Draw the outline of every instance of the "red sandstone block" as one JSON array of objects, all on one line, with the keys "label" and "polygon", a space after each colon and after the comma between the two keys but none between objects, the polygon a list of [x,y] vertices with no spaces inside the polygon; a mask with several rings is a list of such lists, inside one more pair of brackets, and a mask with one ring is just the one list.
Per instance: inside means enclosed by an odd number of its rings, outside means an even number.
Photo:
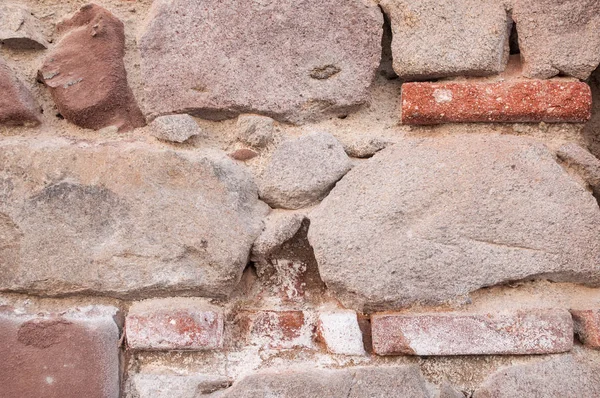
[{"label": "red sandstone block", "polygon": [[578,336],[581,342],[585,345],[596,349],[600,349],[600,309],[594,309],[592,310],[572,310],[571,313],[573,317],[575,332]]},{"label": "red sandstone block", "polygon": [[591,108],[592,100],[590,87],[586,83],[556,80],[517,80],[498,82],[463,82],[441,83],[415,82],[402,84],[401,105],[402,109],[401,122],[405,124],[423,125],[456,122],[584,122],[591,118]]},{"label": "red sandstone block", "polygon": [[131,349],[142,350],[207,350],[218,349],[223,346],[223,337],[224,317],[221,311],[214,307],[207,304],[203,300],[182,298],[180,299],[161,299],[147,300],[136,303],[131,307],[125,321],[125,328],[128,345]]},{"label": "red sandstone block", "polygon": [[30,314],[7,307],[0,307],[0,397],[13,398],[119,398],[119,330],[113,319],[118,309],[113,307],[93,306],[70,310],[60,314]]},{"label": "red sandstone block", "polygon": [[311,341],[314,327],[310,323],[306,321],[303,311],[281,311],[267,310],[254,312],[248,311],[238,314],[236,321],[246,333],[250,344],[257,345],[267,348],[278,349],[305,348],[312,347]]},{"label": "red sandstone block", "polygon": [[566,310],[536,310],[486,314],[444,313],[404,314],[376,314],[372,316],[372,336],[374,352],[380,355],[482,355],[505,354],[536,354],[553,353],[569,351],[573,345],[573,325],[570,313]]}]

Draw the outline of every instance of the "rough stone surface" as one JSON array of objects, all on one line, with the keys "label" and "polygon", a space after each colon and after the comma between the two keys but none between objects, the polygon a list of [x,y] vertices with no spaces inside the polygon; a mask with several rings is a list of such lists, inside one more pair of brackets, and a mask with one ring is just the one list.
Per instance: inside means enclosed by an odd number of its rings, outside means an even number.
[{"label": "rough stone surface", "polygon": [[57,26],[57,31],[63,35],[59,42],[48,54],[38,74],[41,81],[48,86],[58,109],[64,118],[82,127],[96,130],[113,125],[124,131],[143,126],[146,122],[127,83],[127,76],[123,60],[125,48],[124,24],[108,11],[97,5],[91,4],[82,7],[72,18],[63,22]]},{"label": "rough stone surface", "polygon": [[359,0],[304,0],[291,2],[261,1],[249,2],[238,0],[162,0],[154,2],[146,25],[139,41],[142,60],[142,71],[146,84],[146,110],[151,116],[174,112],[190,112],[205,118],[220,119],[233,117],[241,113],[260,113],[277,119],[299,123],[328,115],[344,113],[367,101],[369,87],[379,64],[381,52],[382,16],[375,4],[367,4]]},{"label": "rough stone surface", "polygon": [[137,350],[212,350],[221,348],[223,344],[223,334],[224,316],[221,310],[196,299],[152,299],[141,302],[134,303],[129,310],[125,325],[128,347]]},{"label": "rough stone surface", "polygon": [[181,143],[196,135],[200,134],[201,131],[197,124],[191,116],[187,115],[169,115],[156,118],[150,125],[151,133],[154,137],[162,140]]},{"label": "rough stone surface", "polygon": [[311,224],[308,236],[313,247],[323,281],[348,306],[375,308],[395,308],[417,302],[436,303],[460,297],[479,288],[514,280],[537,278],[597,285],[600,281],[600,211],[592,195],[557,163],[549,150],[537,141],[521,137],[473,133],[448,137],[424,138],[407,138],[377,154],[348,173],[310,216]]},{"label": "rough stone surface", "polygon": [[274,125],[274,120],[268,117],[257,115],[240,115],[237,120],[238,140],[247,145],[259,148],[265,147],[273,142],[275,130]]},{"label": "rough stone surface", "polygon": [[338,370],[315,370],[265,371],[250,375],[237,382],[223,394],[223,398],[270,396],[281,398],[311,398],[315,397],[330,398],[396,397],[401,398],[432,398],[427,389],[425,381],[418,368],[414,366],[398,366],[400,367],[358,368],[349,368]]},{"label": "rough stone surface", "polygon": [[128,382],[127,397],[132,398],[198,398],[218,391],[228,387],[232,384],[228,378],[217,376],[200,374],[184,375],[162,374],[146,373],[137,373],[132,376]]},{"label": "rough stone surface", "polygon": [[491,0],[382,0],[380,4],[386,14],[390,17],[393,35],[392,44],[393,68],[401,79],[428,79],[449,76],[474,75],[478,76],[499,73],[504,69],[508,55],[509,22],[502,2]]},{"label": "rough stone surface", "polygon": [[512,16],[517,25],[520,53],[524,63],[524,71],[527,76],[538,78],[547,78],[560,74],[570,75],[582,79],[587,79],[600,62],[600,3],[595,0],[538,0],[534,1],[522,0],[515,0],[512,9]]},{"label": "rough stone surface", "polygon": [[274,152],[268,164],[259,177],[258,182],[260,197],[272,207],[278,208],[297,209],[314,204],[326,196],[338,180],[344,176],[351,168],[351,163],[342,146],[331,134],[316,132],[282,142]]},{"label": "rough stone surface", "polygon": [[55,398],[85,397],[96,398],[119,398],[119,330],[113,319],[117,309],[113,307],[92,306],[73,309],[61,314],[30,314],[20,309],[0,307],[0,383],[2,390],[0,396],[9,397],[32,398],[36,397]]},{"label": "rough stone surface", "polygon": [[284,243],[293,237],[297,233],[306,217],[303,213],[280,211],[275,210],[269,214],[265,220],[265,226],[262,232],[253,244],[252,252],[252,256],[256,258],[263,258],[279,248]]},{"label": "rough stone surface", "polygon": [[473,398],[503,398],[526,397],[561,398],[565,397],[594,398],[600,396],[600,365],[584,350],[578,350],[571,354],[557,355],[541,361],[528,364],[518,365],[501,369],[487,379],[474,394]]},{"label": "rough stone surface", "polygon": [[30,11],[22,6],[15,3],[0,4],[0,41],[4,46],[16,49],[34,49],[38,50],[47,48],[48,44],[45,37],[41,32],[40,21],[32,15]]},{"label": "rough stone surface", "polygon": [[584,122],[591,118],[592,97],[590,87],[584,82],[529,80],[521,80],[490,83],[472,82],[450,83],[405,83],[402,87],[402,110],[401,121],[405,124],[434,124],[454,122]]},{"label": "rough stone surface", "polygon": [[568,166],[576,170],[586,183],[590,185],[596,197],[600,198],[600,159],[597,158],[584,148],[574,143],[567,143],[560,147],[557,152],[558,158],[564,162]]},{"label": "rough stone surface", "polygon": [[0,91],[3,95],[0,95],[0,124],[7,125],[30,125],[34,126],[40,124],[40,108],[37,104],[31,93],[17,78],[12,70],[6,64],[2,58],[0,58]]},{"label": "rough stone surface", "polygon": [[334,311],[320,312],[318,319],[318,335],[325,345],[328,351],[335,354],[352,355],[365,355],[362,334],[358,323],[357,314],[351,310],[338,310]]},{"label": "rough stone surface", "polygon": [[348,142],[343,142],[344,149],[349,157],[364,158],[372,157],[374,154],[388,146],[392,144],[386,140],[378,138],[370,137],[365,137],[359,139]]},{"label": "rough stone surface", "polygon": [[573,345],[573,325],[570,313],[566,310],[536,310],[480,314],[445,313],[403,314],[376,314],[371,316],[373,346],[374,352],[380,355],[456,355],[543,354],[569,351]]},{"label": "rough stone surface", "polygon": [[22,140],[16,138],[1,140],[0,146],[0,230],[7,232],[0,234],[0,290],[60,295],[71,293],[97,293],[122,297],[141,297],[164,292],[174,295],[192,292],[197,296],[226,297],[237,283],[247,262],[251,246],[261,230],[266,207],[257,197],[257,189],[250,174],[220,151],[182,151],[147,144],[120,142],[72,143],[63,139]]},{"label": "rough stone surface", "polygon": [[594,309],[590,310],[570,310],[573,317],[575,331],[580,341],[585,345],[596,349],[600,349],[600,309]]}]

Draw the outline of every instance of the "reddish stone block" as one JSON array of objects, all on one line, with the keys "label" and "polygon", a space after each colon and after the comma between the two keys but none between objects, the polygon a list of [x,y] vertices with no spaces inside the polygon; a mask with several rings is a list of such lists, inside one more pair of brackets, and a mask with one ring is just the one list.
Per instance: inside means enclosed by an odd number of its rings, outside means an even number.
[{"label": "reddish stone block", "polygon": [[6,307],[0,307],[0,396],[19,398],[82,398],[119,398],[119,330],[113,319],[118,309],[111,307],[93,306],[72,310],[60,314],[29,314]]},{"label": "reddish stone block", "polygon": [[416,82],[402,84],[401,105],[402,111],[401,120],[402,124],[425,125],[458,122],[584,122],[590,119],[592,98],[590,88],[586,83],[560,80],[516,80],[499,82],[462,82],[440,83]]},{"label": "reddish stone block", "polygon": [[218,349],[223,346],[223,336],[224,318],[223,313],[214,307],[206,304],[201,300],[193,299],[155,299],[136,303],[131,307],[125,322],[125,328],[128,346],[136,350],[209,350]]},{"label": "reddish stone block", "polygon": [[507,354],[539,354],[565,352],[573,347],[573,324],[569,312],[565,310],[531,310],[489,314],[441,313],[410,314],[390,313],[375,314],[371,317],[373,346],[374,352],[380,355],[484,355]]},{"label": "reddish stone block", "polygon": [[11,69],[5,63],[0,57],[0,124],[21,126],[19,125],[29,125],[34,126],[40,124],[40,109],[31,93],[17,78]]},{"label": "reddish stone block", "polygon": [[248,339],[250,344],[276,349],[305,348],[311,347],[312,334],[314,329],[306,320],[303,311],[283,311],[265,310],[267,311],[247,312],[241,312],[236,318],[236,323],[247,333]]},{"label": "reddish stone block", "polygon": [[600,349],[600,309],[593,309],[591,310],[571,310],[572,317],[573,317],[575,333],[576,333],[580,341],[585,345],[596,349]]}]

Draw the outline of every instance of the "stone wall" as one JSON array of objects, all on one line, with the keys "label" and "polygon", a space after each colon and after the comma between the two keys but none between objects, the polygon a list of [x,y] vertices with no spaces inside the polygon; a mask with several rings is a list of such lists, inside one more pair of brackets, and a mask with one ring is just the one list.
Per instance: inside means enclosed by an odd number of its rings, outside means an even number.
[{"label": "stone wall", "polygon": [[79,0],[9,0],[0,5],[0,396],[9,398],[386,397],[434,398],[565,397],[600,397],[600,71],[600,2],[594,0],[297,0],[99,0],[91,5]]}]

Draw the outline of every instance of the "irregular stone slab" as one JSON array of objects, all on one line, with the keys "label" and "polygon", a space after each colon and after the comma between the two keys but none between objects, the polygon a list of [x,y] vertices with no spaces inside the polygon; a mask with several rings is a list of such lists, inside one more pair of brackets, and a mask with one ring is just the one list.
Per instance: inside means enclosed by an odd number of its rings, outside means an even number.
[{"label": "irregular stone slab", "polygon": [[594,398],[600,396],[600,366],[587,350],[577,350],[572,354],[568,354],[553,356],[548,359],[533,363],[513,366],[501,369],[488,378],[474,394],[473,398],[501,398],[528,397],[561,398],[565,397]]},{"label": "irregular stone slab", "polygon": [[259,177],[258,181],[260,197],[272,207],[276,208],[297,209],[313,205],[327,195],[337,181],[341,178],[350,170],[352,165],[341,144],[330,133],[316,132],[282,142],[274,152],[268,164]]},{"label": "irregular stone slab", "polygon": [[570,310],[573,317],[575,331],[580,341],[585,345],[592,348],[600,349],[600,309],[590,309],[586,310]]},{"label": "irregular stone slab", "polygon": [[50,313],[30,314],[21,309],[0,307],[0,382],[2,386],[2,395],[8,397],[36,397],[59,398],[81,397],[100,398],[119,398],[119,330],[113,319],[118,309],[112,307],[90,306],[79,308],[75,308],[59,315]]},{"label": "irregular stone slab", "polygon": [[128,397],[143,398],[198,398],[228,387],[232,384],[229,379],[220,376],[199,374],[185,375],[159,374],[144,372],[130,376],[128,384]]},{"label": "irregular stone slab", "polygon": [[279,398],[310,398],[314,397],[333,398],[393,397],[402,398],[432,398],[426,387],[425,381],[417,366],[398,366],[400,367],[356,368],[349,368],[338,370],[311,370],[265,371],[250,375],[237,382],[223,394],[223,398],[270,396],[275,396]]},{"label": "irregular stone slab", "polygon": [[537,141],[521,137],[486,134],[469,134],[431,139],[404,139],[357,166],[343,178],[310,217],[311,223],[308,236],[315,253],[322,279],[346,306],[374,308],[396,308],[417,302],[438,303],[461,297],[477,289],[513,280],[540,278],[596,285],[600,284],[600,211],[592,195],[557,163],[549,150]]},{"label": "irregular stone slab", "polygon": [[402,313],[376,314],[371,316],[373,346],[374,352],[380,355],[486,355],[511,354],[516,355],[553,353],[569,351],[573,346],[573,324],[569,310],[536,310],[481,314],[447,313],[401,314]]},{"label": "irregular stone slab", "polygon": [[512,9],[512,15],[517,27],[520,55],[524,62],[524,72],[526,76],[537,78],[547,78],[561,74],[573,76],[583,80],[587,79],[600,62],[600,3],[594,0],[565,0],[561,1],[549,0],[530,1],[524,0],[515,0]]},{"label": "irregular stone slab", "polygon": [[12,70],[6,64],[2,58],[0,58],[0,91],[3,95],[0,95],[0,124],[9,125],[29,125],[34,126],[40,124],[40,108],[30,91],[19,81]]},{"label": "irregular stone slab", "polygon": [[600,159],[597,158],[584,148],[574,143],[567,143],[560,147],[557,152],[557,156],[568,166],[574,168],[581,176],[585,182],[589,184],[597,198],[600,197]]},{"label": "irregular stone slab", "polygon": [[268,117],[256,115],[240,115],[237,120],[238,140],[247,145],[258,148],[262,148],[267,146],[273,142],[275,130],[274,127],[274,120]]},{"label": "irregular stone slab", "polygon": [[198,299],[179,299],[172,298],[168,299],[153,299],[135,303],[130,307],[126,320],[126,332],[128,347],[137,350],[212,350],[221,348],[223,344],[223,334],[224,316],[221,310]]},{"label": "irregular stone slab", "polygon": [[325,345],[328,351],[335,354],[352,355],[365,355],[362,333],[359,326],[356,312],[349,310],[338,310],[334,311],[327,311],[319,313],[317,331],[319,338]]},{"label": "irregular stone slab", "polygon": [[[120,142],[73,143],[60,139],[43,139],[31,141],[7,139],[0,142],[0,209],[13,243],[8,247],[13,260],[0,259],[0,290],[52,295],[75,293],[92,293],[122,297],[142,297],[167,292],[171,295],[187,293],[211,297],[226,297],[237,283],[247,262],[251,246],[260,232],[267,205],[258,201],[257,189],[249,172],[219,151],[189,151],[168,149],[139,142],[132,143]],[[6,244],[0,239],[0,249]]]},{"label": "irregular stone slab", "polygon": [[201,133],[200,129],[192,117],[188,115],[170,115],[157,118],[150,124],[151,134],[155,137],[162,140],[180,143],[187,141],[190,138]]},{"label": "irregular stone slab", "polygon": [[30,11],[20,5],[12,3],[0,4],[0,42],[5,46],[15,49],[29,49],[40,50],[48,47],[48,43],[41,31],[40,21],[32,15]]},{"label": "irregular stone slab", "polygon": [[509,22],[502,2],[490,0],[382,0],[380,4],[386,14],[390,17],[393,36],[392,41],[393,68],[401,79],[428,79],[449,76],[479,76],[499,73],[504,69],[509,53],[508,43],[509,31]]},{"label": "irregular stone slab", "polygon": [[57,45],[49,52],[38,74],[41,81],[48,86],[59,111],[67,120],[82,127],[98,130],[108,126],[117,126],[121,132],[145,125],[144,118],[127,83],[127,76],[123,60],[125,48],[124,24],[108,11],[94,3],[82,7],[72,18],[61,23],[57,27],[58,33],[63,35]]},{"label": "irregular stone slab", "polygon": [[403,124],[415,124],[419,125],[458,122],[566,122],[581,123],[590,119],[591,115],[592,98],[590,88],[586,83],[578,82],[531,80],[491,83],[472,82],[456,83],[403,83],[401,96],[402,112],[401,120]]},{"label": "irregular stone slab", "polygon": [[299,123],[332,115],[345,114],[368,100],[368,90],[380,61],[383,17],[374,3],[369,5],[359,0],[307,0],[288,2],[269,1],[213,0],[161,0],[153,2],[149,18],[139,41],[142,60],[142,74],[146,83],[146,110],[151,118],[160,114],[188,112],[204,118],[215,119],[231,118],[241,113],[260,113],[280,120]]}]

